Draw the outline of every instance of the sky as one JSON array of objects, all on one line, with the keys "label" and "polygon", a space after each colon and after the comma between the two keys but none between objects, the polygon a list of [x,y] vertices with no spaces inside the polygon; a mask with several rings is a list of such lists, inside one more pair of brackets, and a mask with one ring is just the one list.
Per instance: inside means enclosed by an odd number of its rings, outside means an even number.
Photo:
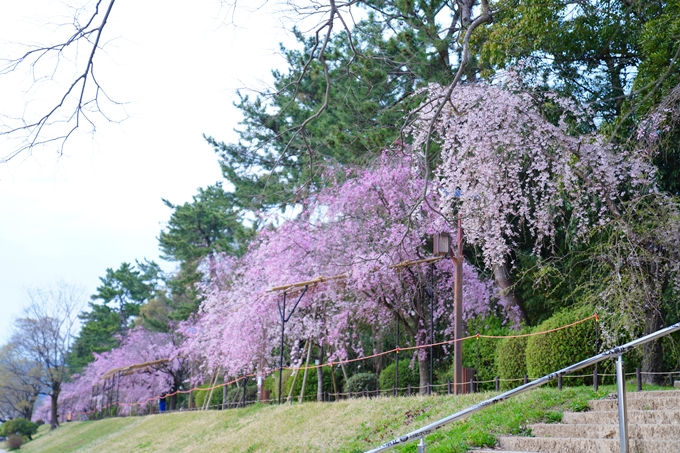
[{"label": "sky", "polygon": [[[0,343],[7,340],[12,318],[19,315],[26,300],[26,288],[51,286],[60,281],[81,286],[86,299],[93,293],[107,268],[116,268],[123,262],[146,259],[159,261],[168,272],[176,265],[160,261],[157,237],[172,212],[162,202],[163,197],[176,205],[191,200],[197,189],[222,179],[215,153],[203,138],[203,133],[227,142],[234,140],[240,114],[232,104],[237,99],[235,90],[271,83],[271,69],[285,67],[277,48],[280,41],[292,46],[295,41],[282,23],[283,16],[269,3],[256,10],[237,9],[233,17],[220,0],[195,0],[187,3],[176,0],[117,1],[105,30],[106,52],[97,55],[96,67],[101,83],[114,99],[125,102],[126,120],[119,124],[98,120],[96,134],[79,133],[68,143],[63,157],[48,149],[20,155],[0,166]],[[57,1],[35,0],[28,2],[1,2],[0,7],[0,52],[4,58],[17,48],[10,43],[45,42],[54,37],[52,24],[63,21],[64,5]],[[28,99],[20,89],[27,86],[24,72],[0,77],[0,113],[20,115]],[[40,106],[59,85],[48,85],[28,106]],[[13,144],[0,141],[0,155],[8,154]]]}]

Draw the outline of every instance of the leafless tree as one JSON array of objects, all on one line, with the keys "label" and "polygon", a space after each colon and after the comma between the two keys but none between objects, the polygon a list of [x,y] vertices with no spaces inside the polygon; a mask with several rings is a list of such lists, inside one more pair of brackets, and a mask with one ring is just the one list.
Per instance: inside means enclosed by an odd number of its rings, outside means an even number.
[{"label": "leafless tree", "polygon": [[29,303],[20,317],[15,321],[10,342],[16,346],[17,353],[26,359],[40,364],[41,368],[40,380],[44,391],[51,399],[51,429],[57,428],[58,424],[58,399],[62,384],[68,376],[67,358],[73,338],[78,328],[78,314],[84,304],[83,290],[76,286],[61,282],[54,287],[30,289],[27,293]]},{"label": "leafless tree", "polygon": [[72,8],[72,23],[57,24],[58,42],[41,45],[28,45],[21,55],[0,61],[0,75],[25,71],[32,80],[30,91],[38,89],[41,83],[59,81],[63,71],[74,74],[54,100],[35,111],[29,106],[18,116],[0,118],[0,136],[17,145],[0,155],[0,163],[5,163],[20,154],[44,145],[55,145],[59,153],[63,153],[65,144],[77,129],[84,125],[89,125],[92,132],[96,131],[96,115],[113,122],[109,107],[121,105],[109,97],[97,80],[95,69],[95,61],[104,43],[102,36],[116,0],[97,0],[87,5]]},{"label": "leafless tree", "polygon": [[42,370],[41,364],[19,354],[16,345],[10,343],[0,347],[0,422],[19,417],[30,421],[36,400],[43,387],[41,378]]},{"label": "leafless tree", "polygon": [[[104,33],[114,10],[115,0],[92,0],[79,7],[72,7],[72,22],[58,24],[57,42],[27,46],[28,50],[15,57],[0,61],[0,76],[23,71],[33,78],[32,90],[45,81],[56,81],[65,67],[74,75],[61,84],[61,92],[51,101],[34,110],[30,105],[18,116],[0,118],[0,135],[15,145],[0,154],[0,163],[7,162],[17,156],[42,146],[53,146],[61,156],[67,142],[78,129],[88,126],[94,134],[98,121],[118,121],[121,112],[111,110],[122,105],[107,95],[105,88],[99,83],[95,71],[95,64],[105,44]],[[270,0],[269,3],[278,3],[283,14],[300,21],[317,24],[309,29],[316,39],[316,43],[298,78],[292,85],[299,85],[307,75],[314,59],[321,64],[326,86],[325,97],[321,105],[294,129],[293,139],[300,136],[304,139],[305,127],[321,115],[329,107],[331,80],[326,60],[329,44],[335,31],[347,34],[355,59],[364,57],[352,40],[353,17],[351,8],[365,3],[360,0]],[[389,29],[392,22],[401,21],[415,28],[443,28],[431,37],[437,42],[441,41],[440,57],[446,66],[455,64],[449,46],[455,44],[461,49],[457,63],[458,69],[451,82],[450,91],[459,83],[469,60],[469,38],[476,28],[493,20],[487,0],[454,0],[441,3],[441,8],[449,10],[450,24],[431,23],[441,11],[436,11],[426,19],[419,17],[394,16],[389,12],[396,2],[384,1],[384,12],[374,4],[365,5],[383,15]],[[232,12],[245,6],[234,0],[217,0]],[[475,5],[481,5],[480,13],[475,17]],[[307,152],[314,152],[308,145]],[[423,19],[428,23],[417,23]]]}]

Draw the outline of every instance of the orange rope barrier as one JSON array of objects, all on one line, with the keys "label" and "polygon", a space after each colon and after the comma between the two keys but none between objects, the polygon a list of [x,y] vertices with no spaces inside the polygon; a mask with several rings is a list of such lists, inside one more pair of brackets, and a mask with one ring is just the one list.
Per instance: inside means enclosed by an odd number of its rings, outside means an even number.
[{"label": "orange rope barrier", "polygon": [[[596,313],[588,317],[570,324],[545,331],[525,334],[502,336],[483,335],[477,334],[458,339],[451,340],[430,344],[396,348],[391,350],[360,357],[359,358],[328,362],[324,364],[293,367],[283,367],[282,370],[311,370],[328,366],[337,366],[391,354],[396,352],[423,349],[432,346],[439,346],[446,345],[475,338],[501,339],[518,338],[542,335],[566,329],[593,319],[599,322],[599,314]],[[160,395],[148,398],[142,402],[129,403],[115,402],[107,405],[97,410],[73,412],[74,415],[85,415],[98,412],[116,406],[130,407],[143,405],[160,398],[171,397],[180,394],[186,394],[195,391],[210,391],[227,386],[258,375],[257,373],[251,373],[227,382],[222,383],[211,387],[196,387],[186,390],[179,390],[162,396]],[[281,368],[276,368],[263,373],[265,376],[278,372]]]}]

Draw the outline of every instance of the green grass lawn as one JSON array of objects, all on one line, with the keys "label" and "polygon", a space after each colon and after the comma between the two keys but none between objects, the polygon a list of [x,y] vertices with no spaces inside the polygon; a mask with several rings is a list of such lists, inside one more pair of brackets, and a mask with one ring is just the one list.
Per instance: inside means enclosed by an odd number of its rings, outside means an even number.
[{"label": "green grass lawn", "polygon": [[[334,403],[309,403],[279,406],[257,405],[237,410],[182,412],[147,416],[107,419],[96,421],[64,423],[58,430],[50,431],[48,426],[42,426],[35,438],[21,448],[21,452],[32,453],[196,452],[301,452],[336,452],[347,453],[362,452],[494,395],[489,392],[474,395],[356,399]],[[614,386],[601,386],[597,393],[590,387],[565,388],[562,392],[552,388],[541,388],[488,408],[463,421],[448,425],[426,438],[428,453],[463,453],[471,446],[494,446],[497,434],[529,434],[526,425],[540,421],[553,422],[561,420],[562,411],[587,409],[587,400],[604,397],[616,390]],[[416,441],[393,450],[400,452],[416,452]]]}]

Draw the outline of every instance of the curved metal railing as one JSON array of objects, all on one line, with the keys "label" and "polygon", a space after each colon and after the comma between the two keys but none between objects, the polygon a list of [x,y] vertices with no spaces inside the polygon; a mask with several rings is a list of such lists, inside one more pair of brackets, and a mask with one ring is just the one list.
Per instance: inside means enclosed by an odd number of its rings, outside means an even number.
[{"label": "curved metal railing", "polygon": [[376,453],[388,450],[395,446],[413,440],[420,439],[419,452],[424,452],[424,437],[445,425],[462,419],[495,404],[506,400],[527,391],[541,386],[560,377],[614,357],[619,357],[616,365],[618,401],[620,442],[621,453],[628,453],[628,444],[626,412],[625,376],[623,368],[622,355],[633,348],[660,338],[680,330],[680,322],[668,327],[620,346],[611,349],[533,381],[467,408],[409,433],[392,440],[364,453]]}]

